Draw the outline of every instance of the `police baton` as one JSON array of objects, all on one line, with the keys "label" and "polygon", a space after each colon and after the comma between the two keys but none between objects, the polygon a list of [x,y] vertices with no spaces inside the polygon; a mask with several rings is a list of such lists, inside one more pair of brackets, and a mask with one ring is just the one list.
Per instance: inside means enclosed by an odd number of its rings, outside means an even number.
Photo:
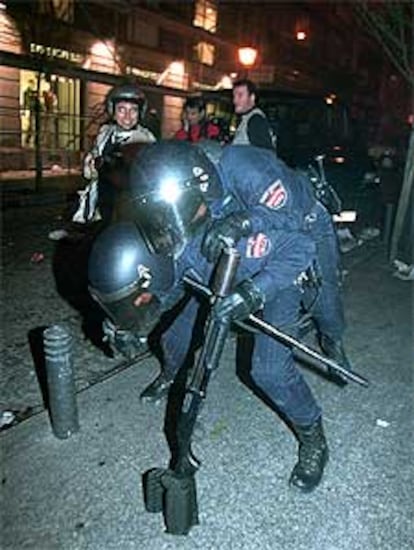
[{"label": "police baton", "polygon": [[[351,371],[334,361],[322,355],[293,337],[283,332],[269,323],[250,313],[247,319],[250,326],[272,337],[293,348],[300,359],[308,362],[311,358],[313,363],[323,368],[328,367],[344,376],[344,377],[365,387],[369,386],[369,381],[358,373]],[[212,291],[207,286],[188,275],[184,275],[183,279],[186,284],[194,290],[199,292],[209,299],[212,295]],[[247,328],[246,324],[237,322],[235,323],[243,328]]]}]

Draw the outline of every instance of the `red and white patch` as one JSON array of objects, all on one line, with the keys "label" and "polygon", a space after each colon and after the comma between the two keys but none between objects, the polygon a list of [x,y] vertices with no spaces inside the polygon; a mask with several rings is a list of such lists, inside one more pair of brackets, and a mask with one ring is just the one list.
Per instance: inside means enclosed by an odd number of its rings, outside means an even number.
[{"label": "red and white patch", "polygon": [[269,186],[265,191],[259,201],[260,203],[273,210],[279,209],[285,205],[287,200],[287,191],[282,182],[279,178]]},{"label": "red and white patch", "polygon": [[247,240],[246,247],[246,258],[261,258],[268,255],[270,251],[271,247],[271,241],[266,235],[262,233],[257,234],[252,236]]}]

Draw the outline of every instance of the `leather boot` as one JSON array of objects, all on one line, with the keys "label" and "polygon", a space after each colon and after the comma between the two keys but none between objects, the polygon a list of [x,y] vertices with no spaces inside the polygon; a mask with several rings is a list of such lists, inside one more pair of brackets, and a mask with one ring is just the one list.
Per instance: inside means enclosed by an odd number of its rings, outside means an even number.
[{"label": "leather boot", "polygon": [[140,399],[143,401],[155,403],[166,397],[173,382],[174,379],[167,377],[162,371],[143,391],[140,395]]},{"label": "leather boot", "polygon": [[[326,335],[321,335],[320,340],[320,347],[326,356],[345,368],[352,371],[352,367],[346,355],[343,345],[342,340],[335,340]],[[348,384],[348,379],[338,372],[328,367],[329,378],[335,383],[340,386],[343,387]]]},{"label": "leather boot", "polygon": [[298,460],[292,472],[290,479],[290,484],[296,487],[302,492],[306,493],[312,491],[320,482],[323,474],[324,468],[328,460],[329,452],[322,425],[322,419],[320,418],[313,424],[307,427],[293,426],[296,433],[299,444]]}]

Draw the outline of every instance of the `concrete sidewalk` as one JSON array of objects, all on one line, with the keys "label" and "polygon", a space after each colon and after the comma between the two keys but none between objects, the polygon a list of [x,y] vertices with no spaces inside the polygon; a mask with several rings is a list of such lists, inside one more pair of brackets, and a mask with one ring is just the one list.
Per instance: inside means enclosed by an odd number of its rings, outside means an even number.
[{"label": "concrete sidewalk", "polygon": [[64,169],[58,170],[49,169],[43,170],[41,181],[37,184],[34,170],[6,172],[0,173],[0,179],[1,201],[0,205],[3,210],[9,208],[42,205],[58,204],[64,202],[67,196],[75,193],[77,189],[83,186],[80,169]]},{"label": "concrete sidewalk", "polygon": [[346,308],[348,322],[347,347],[357,370],[372,381],[367,390],[352,383],[342,390],[309,370],[302,369],[324,409],[326,430],[331,450],[331,458],[322,484],[314,494],[303,496],[291,492],[286,482],[296,459],[296,442],[284,425],[235,375],[235,339],[229,341],[220,367],[210,384],[208,397],[201,416],[206,435],[195,443],[195,454],[203,462],[197,478],[200,525],[192,529],[187,538],[164,534],[163,516],[145,512],[140,478],[149,467],[167,467],[169,453],[163,433],[164,407],[141,404],[137,395],[158,371],[158,363],[151,357],[101,383],[87,387],[77,395],[81,430],[66,441],[58,440],[52,434],[47,412],[40,413],[1,434],[2,460],[2,547],[6,550],[124,550],[135,549],[292,550],[410,550],[414,539],[414,476],[413,471],[414,445],[412,436],[413,394],[412,284],[393,278],[382,248],[376,240],[344,256],[347,273],[345,284]]}]

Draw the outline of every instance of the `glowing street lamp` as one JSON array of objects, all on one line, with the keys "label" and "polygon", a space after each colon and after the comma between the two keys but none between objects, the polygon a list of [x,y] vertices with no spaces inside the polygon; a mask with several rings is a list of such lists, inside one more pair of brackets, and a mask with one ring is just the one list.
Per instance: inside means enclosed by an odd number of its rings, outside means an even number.
[{"label": "glowing street lamp", "polygon": [[247,68],[249,68],[253,66],[256,60],[257,56],[257,49],[256,49],[252,47],[242,47],[238,49],[238,54],[239,60],[242,65]]},{"label": "glowing street lamp", "polygon": [[307,36],[306,32],[302,30],[297,30],[296,33],[296,38],[298,41],[302,41],[306,40]]},{"label": "glowing street lamp", "polygon": [[257,49],[251,47],[245,46],[247,47],[242,47],[238,49],[238,55],[239,61],[246,71],[246,77],[248,77],[248,70],[255,64],[257,56]]}]

